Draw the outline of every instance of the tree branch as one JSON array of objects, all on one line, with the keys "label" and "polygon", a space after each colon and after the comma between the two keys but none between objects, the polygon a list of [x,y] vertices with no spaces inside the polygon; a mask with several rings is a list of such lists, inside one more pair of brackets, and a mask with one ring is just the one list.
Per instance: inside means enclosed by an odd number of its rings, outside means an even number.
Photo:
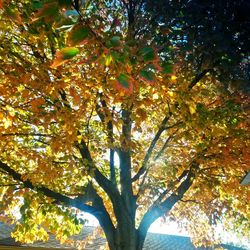
[{"label": "tree branch", "polygon": [[[87,160],[89,164],[89,167],[94,169],[94,178],[98,184],[106,193],[110,199],[112,203],[114,210],[114,212],[118,221],[121,221],[126,215],[126,218],[130,219],[131,217],[131,213],[130,209],[132,209],[132,201],[131,203],[132,194],[128,195],[129,199],[126,199],[127,195],[127,189],[124,196],[123,194],[123,200],[118,190],[116,185],[115,185],[108,179],[95,167],[89,151],[84,141],[82,141],[80,146],[79,147],[80,152],[82,156],[82,158]],[[126,165],[126,160],[131,159],[126,157],[125,156],[125,161],[123,161]],[[128,206],[126,201],[128,201],[130,205],[131,206]],[[132,191],[132,186],[131,188],[131,193]]]},{"label": "tree branch", "polygon": [[156,134],[149,147],[145,156],[141,167],[137,173],[132,179],[132,183],[133,182],[139,179],[145,172],[147,168],[147,165],[151,156],[155,146],[159,139],[162,133],[165,131],[167,122],[168,122],[172,115],[172,114],[170,111],[169,113],[163,120]]},{"label": "tree branch", "polygon": [[168,137],[163,146],[158,153],[154,159],[155,161],[159,159],[163,153],[166,148],[167,148],[168,144],[172,139],[177,132],[178,130],[178,128],[175,132]]},{"label": "tree branch", "polygon": [[3,134],[0,134],[0,136],[6,137],[4,136],[33,136],[48,137],[52,138],[54,137],[53,135],[38,133],[7,133]]},{"label": "tree branch", "polygon": [[97,182],[100,187],[105,191],[110,198],[113,204],[115,201],[119,195],[119,191],[118,191],[116,186],[109,180],[96,168],[91,156],[88,148],[85,142],[82,140],[78,148],[83,159],[87,160],[89,167],[89,169],[93,169],[94,174],[94,178]]},{"label": "tree branch", "polygon": [[[162,216],[167,213],[169,213],[176,203],[181,200],[186,192],[188,191],[192,184],[195,176],[195,172],[199,165],[194,160],[191,164],[191,165],[185,180],[181,183],[174,193],[173,193],[162,202],[158,204],[154,203],[151,207],[145,214],[142,219],[138,229],[138,233],[140,238],[143,239],[146,237],[147,230],[154,221]],[[184,170],[183,175],[187,174]]]},{"label": "tree branch", "polygon": [[[120,216],[125,216],[133,222],[134,221],[136,206],[136,201],[134,196],[133,193],[131,177],[131,151],[130,147],[131,139],[131,129],[132,125],[131,116],[131,112],[132,106],[128,107],[123,107],[122,112],[122,123],[121,146],[117,151],[120,160],[120,164],[119,168],[120,174],[121,195],[122,199],[123,207],[121,210],[124,215]],[[126,214],[123,213],[126,212]]]},{"label": "tree branch", "polygon": [[131,113],[130,111],[126,109],[122,109],[122,117],[123,123],[122,128],[121,143],[121,147],[122,148],[118,149],[118,153],[120,160],[120,174],[121,192],[125,194],[127,192],[132,195],[131,174],[131,162],[130,147],[129,145],[131,141],[131,119],[130,117]]},{"label": "tree branch", "polygon": [[42,185],[36,186],[29,180],[24,180],[22,179],[22,175],[17,172],[6,164],[1,161],[0,162],[0,168],[6,172],[9,175],[16,181],[23,183],[24,187],[27,188],[31,189],[35,191],[40,192],[44,195],[57,201],[67,206],[72,207],[78,208],[81,211],[90,213],[96,217],[96,218],[100,217],[100,211],[94,207],[82,203],[82,201],[78,198],[73,199],[54,191]]},{"label": "tree branch", "polygon": [[174,186],[179,183],[182,179],[186,177],[189,172],[189,170],[184,170],[182,173],[175,181],[171,182],[169,186],[166,190],[161,193],[154,203],[157,204],[159,204],[166,195],[171,191],[172,191]]},{"label": "tree branch", "polygon": [[[115,185],[116,183],[116,176],[114,162],[114,155],[115,151],[112,147],[114,142],[113,133],[113,124],[112,120],[109,119],[107,123],[105,122],[105,118],[110,116],[108,115],[110,114],[106,114],[107,106],[105,100],[101,99],[102,108],[105,110],[102,113],[100,105],[97,104],[96,107],[96,111],[98,115],[104,126],[106,126],[108,137],[109,143],[111,144],[110,153],[110,179]],[[113,116],[114,108],[111,114],[111,117],[113,120]]]},{"label": "tree branch", "polygon": [[189,83],[188,89],[190,90],[203,78],[206,74],[212,70],[213,69],[206,69],[204,70],[194,78],[190,84]]},{"label": "tree branch", "polygon": [[[154,159],[156,161],[162,154],[166,148],[169,142],[173,137],[174,135],[178,130],[176,131],[170,136],[169,136],[163,146]],[[146,170],[144,175],[143,176],[142,182],[140,184],[139,189],[137,194],[137,198],[140,195],[141,191],[147,176],[150,169],[150,165]]]},{"label": "tree branch", "polygon": [[17,186],[22,184],[16,183],[2,184],[0,182],[0,187],[4,187]]},{"label": "tree branch", "polygon": [[[152,154],[154,148],[162,133],[166,129],[166,125],[168,121],[171,117],[173,115],[172,112],[169,112],[169,115],[168,115],[163,119],[162,123],[159,128],[159,129],[150,145],[150,146],[145,156],[142,166],[137,173],[132,179],[133,182],[139,179],[145,172],[147,168],[147,164]],[[189,84],[188,89],[191,90],[206,74],[212,70],[213,69],[205,69],[193,79],[193,81]],[[178,105],[177,101],[174,105],[175,105],[179,106]]]},{"label": "tree branch", "polygon": [[53,199],[57,202],[61,203],[69,207],[74,207],[80,210],[91,214],[97,218],[104,231],[107,238],[110,244],[114,244],[114,235],[115,229],[110,217],[105,207],[101,198],[93,187],[89,185],[89,193],[88,201],[93,201],[92,202],[93,206],[88,205],[84,204],[88,200],[84,200],[81,196],[74,198],[70,198],[66,196],[52,190],[42,185],[36,186],[29,180],[23,180],[21,174],[20,174],[11,168],[6,164],[0,161],[0,168],[2,169],[15,180],[22,183],[25,188],[28,188],[41,193],[46,196]]},{"label": "tree branch", "polygon": [[100,224],[104,231],[106,236],[109,243],[113,245],[114,243],[114,238],[115,228],[113,224],[109,214],[106,209],[102,199],[98,194],[92,183],[90,182],[85,189],[85,194],[83,197],[81,196],[78,197],[83,200],[84,203],[90,201],[91,201],[94,207],[98,208],[102,213],[101,217],[103,218],[100,221],[99,219]]}]

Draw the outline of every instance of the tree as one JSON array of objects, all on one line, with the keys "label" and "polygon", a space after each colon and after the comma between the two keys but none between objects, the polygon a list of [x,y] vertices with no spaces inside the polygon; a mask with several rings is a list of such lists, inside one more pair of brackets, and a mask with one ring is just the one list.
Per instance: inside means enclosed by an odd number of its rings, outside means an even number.
[{"label": "tree", "polygon": [[[194,244],[214,244],[214,228],[218,221],[244,235],[248,235],[249,211],[249,190],[239,183],[249,167],[248,127],[247,118],[249,111],[247,92],[227,85],[228,79],[221,77],[231,68],[224,65],[237,65],[238,71],[233,76],[240,80],[241,72],[245,76],[246,69],[239,70],[248,54],[239,52],[236,60],[225,54],[209,52],[206,46],[202,47],[203,40],[194,42],[192,55],[192,39],[178,35],[179,23],[170,15],[169,27],[164,26],[164,20],[153,19],[154,12],[148,10],[148,1],[53,1],[9,1],[1,1],[0,94],[1,141],[0,182],[2,219],[12,222],[16,219],[14,210],[20,209],[21,219],[17,224],[17,229],[13,234],[17,240],[29,242],[40,239],[47,240],[49,230],[62,240],[80,230],[82,222],[78,215],[78,211],[91,213],[97,218],[105,234],[110,250],[141,250],[148,228],[157,218],[167,216],[183,224],[194,237]],[[187,24],[189,13],[177,11],[182,24]],[[186,31],[192,38],[194,34],[192,27],[199,29],[199,25],[192,24]],[[157,10],[160,18],[167,15]],[[171,0],[173,5],[178,9],[178,4]]]}]

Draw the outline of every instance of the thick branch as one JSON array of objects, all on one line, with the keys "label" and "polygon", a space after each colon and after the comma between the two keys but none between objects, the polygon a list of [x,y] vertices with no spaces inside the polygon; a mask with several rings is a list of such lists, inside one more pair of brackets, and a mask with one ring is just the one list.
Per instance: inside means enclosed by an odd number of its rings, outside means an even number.
[{"label": "thick branch", "polygon": [[157,199],[156,199],[154,203],[156,204],[160,204],[166,195],[170,193],[176,185],[177,185],[181,182],[183,178],[187,176],[189,172],[189,170],[184,170],[180,176],[174,181],[169,184],[167,189],[161,193]]},{"label": "thick branch", "polygon": [[89,164],[89,168],[94,170],[94,178],[98,184],[106,193],[109,197],[113,205],[116,216],[120,215],[119,214],[119,206],[122,206],[119,192],[116,186],[101,173],[95,166],[91,156],[88,148],[84,141],[82,141],[78,148],[79,148],[81,155],[83,159],[87,160],[88,164]]},{"label": "thick branch", "polygon": [[83,159],[87,160],[88,164],[90,169],[94,169],[94,178],[97,182],[103,189],[105,191],[112,201],[119,195],[119,193],[115,185],[109,180],[96,168],[91,156],[88,148],[85,142],[82,140],[80,145],[78,147],[80,152]]},{"label": "thick branch", "polygon": [[112,183],[116,184],[116,178],[115,169],[114,156],[115,152],[114,149],[110,149],[110,179]]},{"label": "thick branch", "polygon": [[[115,186],[96,168],[88,148],[85,142],[82,140],[80,144],[77,144],[77,146],[83,159],[87,160],[89,169],[94,169],[94,173],[95,175],[94,177],[98,184],[101,186],[111,199],[112,201],[119,193]],[[60,93],[62,99],[68,106],[67,98],[66,94],[64,90],[61,90]],[[104,121],[104,117],[102,113],[101,115],[100,118],[103,122]]]},{"label": "thick branch", "polygon": [[129,110],[123,109],[122,112],[122,117],[123,123],[122,128],[121,147],[122,148],[118,149],[118,153],[120,160],[120,174],[121,192],[125,194],[126,193],[131,195],[133,192],[132,193],[131,174],[131,162],[130,147],[129,145],[131,141],[131,119],[130,117],[131,113]]},{"label": "thick branch", "polygon": [[[98,184],[106,193],[109,197],[112,203],[116,217],[120,222],[125,215],[127,219],[131,218],[131,214],[129,210],[132,207],[126,206],[125,207],[126,201],[126,196],[125,199],[121,199],[120,193],[119,192],[116,186],[108,179],[96,168],[95,167],[89,151],[87,145],[82,140],[80,147],[79,147],[82,158],[87,160],[89,164],[90,168],[94,168],[94,178]],[[130,158],[125,158],[125,161],[122,162],[124,162]],[[125,194],[127,194],[126,191]],[[129,198],[131,197],[130,195]]]},{"label": "thick branch", "polygon": [[134,23],[135,18],[134,13],[135,15],[134,10],[134,5],[132,0],[129,0],[128,15],[128,26],[131,27]]},{"label": "thick branch", "polygon": [[[92,169],[94,173],[93,177],[98,184],[106,193],[110,199],[112,203],[114,211],[115,214],[118,221],[120,221],[125,217],[130,220],[131,216],[130,208],[132,208],[131,203],[132,189],[131,185],[128,193],[126,190],[125,194],[128,194],[129,199],[125,198],[128,196],[124,195],[122,198],[116,185],[103,175],[96,167],[94,163],[89,150],[85,142],[82,140],[78,147],[80,151],[82,158],[88,162],[88,166],[91,171]],[[125,161],[122,161],[125,165],[127,160],[130,162],[130,158],[128,157],[124,157]],[[129,205],[125,205],[128,203],[126,201],[130,201]],[[131,183],[131,178],[129,180]]]},{"label": "thick branch", "polygon": [[89,183],[86,188],[85,190],[85,194],[83,197],[79,197],[84,201],[82,202],[87,202],[91,201],[94,207],[95,207],[102,212],[101,217],[100,221],[99,219],[100,224],[104,231],[106,236],[109,243],[110,249],[114,244],[114,238],[115,228],[109,215],[105,207],[102,199],[98,194],[92,183]]},{"label": "thick branch", "polygon": [[120,162],[119,171],[120,169],[120,176],[121,194],[124,204],[125,209],[128,213],[129,214],[129,218],[133,220],[130,221],[134,221],[135,212],[136,206],[132,188],[131,173],[131,153],[130,149],[131,137],[131,128],[132,124],[131,119],[131,109],[132,107],[124,109],[123,107],[122,112],[122,122],[123,120],[122,129],[121,142],[121,146],[117,151],[119,156]]},{"label": "thick branch", "polygon": [[[114,235],[115,229],[110,217],[106,210],[102,200],[100,196],[96,192],[95,190],[91,185],[88,194],[88,200],[84,200],[81,196],[73,199],[52,190],[42,185],[36,186],[29,180],[23,180],[21,174],[20,174],[11,168],[6,164],[0,161],[0,168],[2,169],[15,180],[22,183],[25,188],[28,188],[41,193],[47,197],[52,198],[57,202],[59,202],[69,207],[74,207],[84,212],[90,213],[95,216],[98,220],[104,231],[110,245],[114,245]],[[88,201],[92,201],[93,206],[87,205],[83,203]]]},{"label": "thick branch", "polygon": [[81,211],[90,213],[96,217],[98,218],[100,215],[100,211],[93,207],[89,205],[83,204],[81,200],[77,198],[73,199],[54,191],[42,185],[36,186],[29,180],[23,180],[21,174],[20,174],[11,168],[6,164],[0,161],[0,168],[6,172],[9,175],[16,181],[21,182],[25,188],[28,188],[38,192],[40,192],[44,195],[66,205],[66,206],[78,208]]},{"label": "thick branch", "polygon": [[143,239],[145,238],[147,231],[150,226],[154,221],[170,211],[177,202],[181,200],[186,192],[188,191],[192,184],[195,176],[195,169],[199,168],[198,167],[198,164],[194,161],[191,165],[190,170],[186,178],[179,186],[174,193],[173,193],[162,202],[158,204],[156,203],[147,211],[143,217],[139,227],[138,229],[139,237]]},{"label": "thick branch", "polygon": [[[115,184],[116,184],[115,169],[114,160],[114,156],[115,150],[111,147],[113,147],[114,140],[113,135],[113,124],[112,120],[108,119],[108,122],[105,122],[105,118],[109,117],[110,114],[107,114],[107,105],[105,101],[106,100],[101,99],[101,100],[102,108],[100,107],[97,103],[96,107],[96,111],[105,128],[106,130],[107,128],[108,139],[111,146],[110,151],[110,180]],[[113,117],[113,109],[111,116],[112,119]],[[101,109],[102,109],[103,108],[103,113]]]},{"label": "thick branch", "polygon": [[[116,184],[116,175],[115,171],[114,156],[115,150],[113,148],[110,148],[110,178],[112,182],[112,183]],[[110,141],[111,147],[113,147],[114,140],[113,135],[113,125],[112,121],[109,120],[108,125],[107,123],[108,135],[110,139]],[[113,111],[112,113],[112,120],[113,118]]]}]

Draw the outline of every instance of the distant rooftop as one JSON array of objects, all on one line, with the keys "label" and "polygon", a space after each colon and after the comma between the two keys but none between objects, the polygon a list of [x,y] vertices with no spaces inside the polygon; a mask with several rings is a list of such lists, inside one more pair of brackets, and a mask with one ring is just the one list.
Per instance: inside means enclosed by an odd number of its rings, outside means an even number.
[{"label": "distant rooftop", "polygon": [[242,185],[246,185],[250,184],[250,170],[245,176],[241,182]]},{"label": "distant rooftop", "polygon": [[[196,249],[191,242],[190,238],[181,236],[169,235],[162,234],[148,233],[144,246],[144,250],[205,250],[211,250],[216,248],[207,248],[201,247]],[[47,242],[37,242],[33,244],[22,244],[15,241],[10,235],[11,231],[13,230],[13,226],[9,225],[1,224],[0,222],[0,250],[3,249],[3,246],[11,246],[20,247],[20,250],[25,246],[27,247],[42,247],[44,250],[49,249],[72,249],[70,250],[77,249],[67,245],[60,244],[53,235],[50,236],[50,240]],[[105,245],[106,241],[104,237],[97,235],[92,244],[88,244],[83,248],[86,250],[97,250],[101,248],[101,247]],[[85,226],[81,233],[79,235],[73,236],[74,240],[81,240],[85,239],[92,234],[95,228],[93,227]],[[246,250],[248,249],[233,246],[224,244],[220,246],[228,250]]]}]

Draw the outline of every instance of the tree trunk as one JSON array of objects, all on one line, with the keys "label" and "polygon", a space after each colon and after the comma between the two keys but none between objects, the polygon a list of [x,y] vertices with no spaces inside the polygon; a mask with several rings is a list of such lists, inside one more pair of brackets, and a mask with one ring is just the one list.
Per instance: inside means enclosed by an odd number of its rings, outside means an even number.
[{"label": "tree trunk", "polygon": [[143,240],[138,237],[138,231],[134,228],[117,228],[115,234],[114,240],[114,244],[113,245],[109,244],[109,246],[110,250],[142,250],[144,239]]},{"label": "tree trunk", "polygon": [[[123,207],[119,214],[116,227],[113,231],[113,237],[108,239],[109,246],[110,250],[142,250],[143,245],[146,235],[146,230],[142,231],[142,229],[139,233],[139,231],[135,226],[135,213],[131,214],[126,212],[128,211]],[[109,242],[111,238],[112,242]]]}]

